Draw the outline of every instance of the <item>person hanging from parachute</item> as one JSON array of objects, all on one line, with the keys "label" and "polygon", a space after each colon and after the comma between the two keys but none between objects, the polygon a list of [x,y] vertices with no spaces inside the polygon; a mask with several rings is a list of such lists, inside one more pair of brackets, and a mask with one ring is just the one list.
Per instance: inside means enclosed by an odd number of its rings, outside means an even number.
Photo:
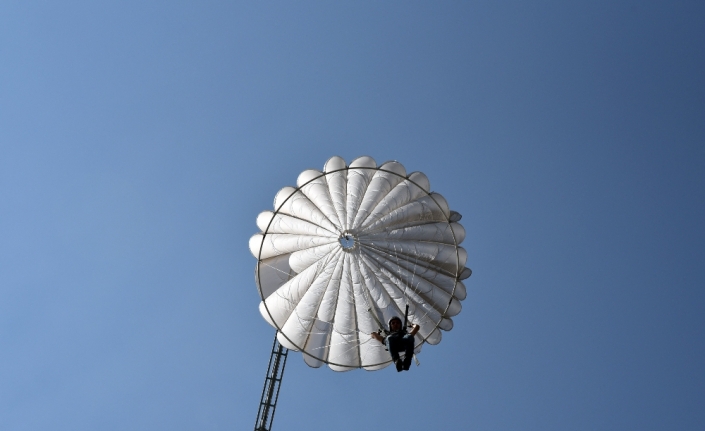
[{"label": "person hanging from parachute", "polygon": [[[388,323],[389,331],[383,331],[387,334],[384,338],[381,334],[382,331],[370,333],[371,337],[386,345],[398,372],[405,370],[409,370],[414,352],[414,335],[419,331],[420,327],[418,324],[413,325],[410,332],[406,332],[406,321],[404,325],[399,317],[395,316],[390,318]],[[400,353],[405,353],[403,361],[400,357]]]}]

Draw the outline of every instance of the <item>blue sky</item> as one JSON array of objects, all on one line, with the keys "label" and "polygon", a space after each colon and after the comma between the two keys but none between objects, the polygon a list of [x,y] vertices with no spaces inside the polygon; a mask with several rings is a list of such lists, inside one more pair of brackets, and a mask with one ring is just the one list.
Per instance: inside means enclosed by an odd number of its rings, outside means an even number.
[{"label": "blue sky", "polygon": [[253,428],[274,331],[260,316],[248,244],[258,212],[271,208],[274,195],[307,168],[320,169],[332,155],[401,161],[409,172],[420,169],[463,217],[471,276],[463,311],[439,345],[424,347],[420,366],[400,375],[393,371],[336,373],[307,367],[298,353],[290,354],[273,429],[672,430],[701,430],[705,425],[705,275],[705,6],[700,2],[112,2],[56,2],[5,1],[0,6],[0,430],[228,430]]}]

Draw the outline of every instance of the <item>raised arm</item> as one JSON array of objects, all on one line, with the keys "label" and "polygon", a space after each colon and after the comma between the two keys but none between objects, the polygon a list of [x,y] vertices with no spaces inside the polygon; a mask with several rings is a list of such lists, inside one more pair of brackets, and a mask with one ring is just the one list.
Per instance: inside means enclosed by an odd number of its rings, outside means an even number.
[{"label": "raised arm", "polygon": [[418,324],[414,324],[411,331],[408,333],[412,336],[413,336],[419,331],[420,327]]},{"label": "raised arm", "polygon": [[370,336],[378,341],[383,344],[384,344],[384,337],[382,337],[379,333],[375,332],[374,332],[370,334]]}]

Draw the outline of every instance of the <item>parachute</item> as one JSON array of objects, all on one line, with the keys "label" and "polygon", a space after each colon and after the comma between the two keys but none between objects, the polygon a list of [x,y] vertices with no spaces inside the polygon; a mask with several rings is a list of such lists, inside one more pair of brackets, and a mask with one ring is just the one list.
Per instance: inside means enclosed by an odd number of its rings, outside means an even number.
[{"label": "parachute", "polygon": [[394,316],[404,317],[407,305],[409,322],[421,326],[415,337],[415,353],[419,353],[424,342],[434,345],[441,341],[441,330],[448,331],[453,327],[452,317],[461,312],[461,302],[466,296],[466,288],[462,281],[471,275],[471,270],[465,267],[468,253],[460,245],[465,237],[465,230],[459,222],[461,215],[451,210],[442,195],[430,191],[429,179],[421,172],[407,173],[402,163],[391,161],[379,165],[369,156],[358,157],[348,165],[337,155],[326,162],[322,171],[306,170],[299,175],[296,187],[284,187],[274,197],[274,211],[263,211],[257,218],[257,225],[261,231],[249,240],[250,250],[257,259],[255,277],[261,300],[259,308],[264,319],[278,331],[277,339],[286,348],[302,352],[305,363],[314,368],[327,364],[333,371],[346,371],[358,368],[380,370],[392,363],[389,351],[369,334],[387,328],[382,324]]}]

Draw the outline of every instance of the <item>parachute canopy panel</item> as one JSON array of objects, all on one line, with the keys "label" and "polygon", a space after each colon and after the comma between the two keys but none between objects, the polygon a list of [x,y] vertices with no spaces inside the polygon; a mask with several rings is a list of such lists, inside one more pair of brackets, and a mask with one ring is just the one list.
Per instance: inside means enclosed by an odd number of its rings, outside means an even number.
[{"label": "parachute canopy panel", "polygon": [[258,259],[255,276],[261,298],[260,311],[267,322],[278,330],[278,341],[289,349],[301,351],[307,364],[315,368],[325,364],[335,371],[345,371],[357,368],[372,370],[384,368],[391,363],[391,357],[383,345],[371,337],[370,333],[386,328],[386,323],[393,315],[403,318],[405,307],[409,306],[409,322],[421,326],[415,337],[417,354],[424,342],[435,345],[441,341],[441,330],[449,331],[453,326],[452,317],[459,313],[467,292],[463,282],[472,272],[466,267],[467,253],[459,244],[465,239],[465,229],[458,223],[462,215],[451,210],[442,195],[431,191],[428,178],[421,172],[407,173],[403,165],[393,160],[378,166],[374,159],[365,155],[347,164],[341,157],[333,157],[326,162],[322,171],[306,170],[299,175],[296,187],[284,187],[274,198],[274,211],[264,211],[257,218],[257,225],[261,231],[250,239],[250,251]]}]

